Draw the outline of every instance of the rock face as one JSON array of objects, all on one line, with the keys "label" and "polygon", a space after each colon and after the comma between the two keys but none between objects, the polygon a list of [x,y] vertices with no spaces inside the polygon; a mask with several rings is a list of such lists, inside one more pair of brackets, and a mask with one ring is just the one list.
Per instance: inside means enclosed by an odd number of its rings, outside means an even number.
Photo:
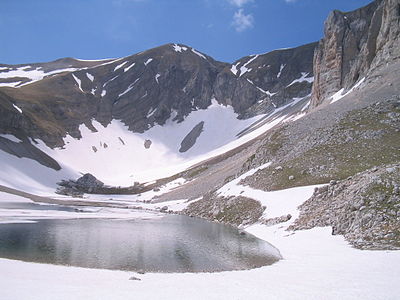
[{"label": "rock face", "polygon": [[312,228],[316,226],[332,226],[332,233],[344,235],[354,246],[365,249],[400,249],[400,166],[396,164],[378,168],[376,167],[337,183],[332,183],[328,186],[316,189],[313,196],[300,207],[301,215],[289,229],[295,230]]},{"label": "rock face", "polygon": [[310,94],[314,78],[313,71],[313,56],[317,43],[312,43],[295,48],[277,50],[264,54],[245,57],[235,62],[230,68],[230,72],[234,73],[239,78],[244,78],[251,84],[264,94],[264,98],[261,98],[262,102],[257,105],[252,107],[252,111],[266,107],[270,110],[288,103],[291,99],[304,97]]},{"label": "rock face", "polygon": [[83,188],[88,188],[86,189],[95,188],[99,188],[103,186],[104,184],[103,182],[99,181],[96,177],[89,173],[88,173],[86,174],[85,174],[76,181],[77,185]]},{"label": "rock face", "polygon": [[75,181],[73,180],[64,180],[57,184],[61,187],[59,187],[56,192],[59,194],[72,196],[77,197],[81,197],[85,193],[95,193],[99,191],[104,185],[104,183],[98,180],[96,177],[89,173],[87,173]]},{"label": "rock face", "polygon": [[347,90],[364,77],[373,69],[399,58],[399,43],[400,17],[398,0],[377,0],[366,6],[348,13],[334,11],[330,14],[325,23],[324,37],[319,43],[314,56],[314,69],[315,79],[313,87],[311,107],[317,106],[341,89]]},{"label": "rock face", "polygon": [[[288,102],[297,97],[303,97],[311,92],[313,44],[293,49],[278,50],[271,53],[239,59],[234,65],[216,61],[210,57],[188,46],[175,44],[168,44],[120,59],[88,63],[69,58],[43,64],[19,65],[0,65],[2,75],[19,73],[19,77],[4,78],[2,84],[13,83],[10,87],[0,87],[0,133],[18,134],[43,140],[49,147],[62,147],[64,143],[62,138],[68,134],[75,138],[82,137],[78,127],[83,124],[93,131],[92,120],[96,120],[105,126],[115,119],[121,120],[132,132],[143,132],[158,124],[163,125],[169,117],[178,122],[182,122],[191,111],[209,108],[214,98],[220,104],[231,105],[236,113],[242,118],[265,112]],[[29,84],[29,71],[46,72],[43,79]]]}]

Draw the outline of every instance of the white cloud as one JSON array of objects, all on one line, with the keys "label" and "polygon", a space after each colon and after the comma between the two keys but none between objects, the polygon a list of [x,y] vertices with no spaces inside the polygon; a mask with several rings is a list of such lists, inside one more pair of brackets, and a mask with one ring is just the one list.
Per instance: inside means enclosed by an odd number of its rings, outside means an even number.
[{"label": "white cloud", "polygon": [[244,6],[245,4],[253,2],[255,0],[228,0],[229,3],[234,6],[239,7],[239,8]]},{"label": "white cloud", "polygon": [[[236,11],[233,17],[233,21],[232,24],[237,32],[241,32],[245,31],[245,30],[253,27],[254,25],[254,17],[250,14],[245,14],[243,11],[243,9],[238,9],[240,10]],[[238,1],[240,0],[236,0]],[[246,0],[242,0],[244,1]]]},{"label": "white cloud", "polygon": [[287,3],[293,3],[297,1],[298,0],[283,0]]}]

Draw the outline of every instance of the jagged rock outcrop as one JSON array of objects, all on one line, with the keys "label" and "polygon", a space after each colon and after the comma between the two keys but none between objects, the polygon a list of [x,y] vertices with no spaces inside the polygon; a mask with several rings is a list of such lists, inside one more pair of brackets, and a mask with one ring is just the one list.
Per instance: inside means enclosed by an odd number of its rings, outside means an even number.
[{"label": "jagged rock outcrop", "polygon": [[77,197],[81,197],[85,193],[94,193],[99,192],[99,190],[104,187],[104,183],[97,179],[96,177],[89,173],[86,173],[75,181],[73,180],[63,180],[58,183],[59,187],[56,192],[59,194],[72,196]]},{"label": "jagged rock outcrop", "polygon": [[[247,115],[251,115],[257,113],[267,110],[272,110],[277,107],[284,105],[296,98],[301,98],[310,95],[313,81],[313,56],[317,43],[311,43],[296,48],[282,49],[263,54],[249,56],[239,59],[221,73],[217,79],[217,84],[221,84],[225,73],[232,73],[238,78],[246,79],[247,83],[252,85],[262,92],[263,97],[247,111]],[[216,98],[230,99],[232,97],[224,95]],[[222,92],[227,89],[221,89]],[[247,97],[251,98],[252,94]]]},{"label": "jagged rock outcrop", "polygon": [[368,5],[354,11],[345,13],[336,10],[330,13],[325,23],[324,37],[319,43],[314,56],[314,72],[315,80],[313,86],[311,108],[317,106],[341,89],[347,90],[360,80],[368,75],[372,69],[399,58],[399,39],[400,17],[398,0],[376,0]]},{"label": "jagged rock outcrop", "polygon": [[300,216],[289,229],[294,230],[308,229],[317,226],[333,226],[332,234],[340,234],[345,236],[347,240],[357,247],[367,249],[400,249],[400,168],[399,164],[376,167],[339,182],[332,181],[330,185],[316,189],[312,197],[299,207],[301,212]]}]

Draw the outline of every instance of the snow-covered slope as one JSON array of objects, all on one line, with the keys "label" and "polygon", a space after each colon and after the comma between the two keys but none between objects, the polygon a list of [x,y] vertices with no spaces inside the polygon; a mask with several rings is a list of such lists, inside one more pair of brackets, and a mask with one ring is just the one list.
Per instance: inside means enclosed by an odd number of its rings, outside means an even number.
[{"label": "snow-covered slope", "polygon": [[[0,151],[0,158],[4,166],[0,173],[0,184],[10,187],[42,195],[54,192],[58,182],[62,179],[77,179],[81,174],[90,173],[108,185],[119,186],[130,186],[137,182],[146,182],[174,175],[200,162],[231,150],[253,139],[288,118],[286,114],[273,113],[268,116],[263,115],[243,120],[238,119],[236,114],[231,106],[223,106],[212,99],[212,104],[208,109],[194,111],[182,122],[174,121],[174,113],[163,126],[157,125],[142,133],[132,133],[120,120],[113,120],[106,128],[94,119],[89,127],[83,124],[78,128],[82,137],[78,139],[68,135],[64,140],[65,146],[52,149],[40,140],[36,140],[36,147],[57,161],[61,167],[61,171],[56,171],[27,158],[19,158],[4,152]],[[185,152],[180,152],[182,142],[185,138],[199,122],[203,122],[203,127],[193,145]],[[18,138],[11,135],[2,135],[3,138],[15,143],[20,142]],[[238,135],[246,130],[246,134]]]},{"label": "snow-covered slope", "polygon": [[[164,126],[157,125],[143,133],[132,133],[119,120],[114,120],[106,127],[93,120],[92,125],[96,128],[97,132],[92,131],[84,125],[80,126],[82,138],[78,140],[68,135],[65,139],[65,147],[52,149],[40,143],[39,148],[62,164],[68,166],[76,171],[84,173],[91,173],[101,180],[108,184],[126,186],[132,185],[136,181],[148,181],[172,175],[187,168],[191,165],[202,160],[227,151],[249,140],[254,134],[237,139],[236,135],[262,117],[260,116],[245,120],[238,120],[232,108],[215,103],[206,110],[194,111],[182,122],[173,121],[173,115]],[[192,148],[183,153],[179,152],[181,143],[185,136],[200,122],[204,122],[203,129]]]}]

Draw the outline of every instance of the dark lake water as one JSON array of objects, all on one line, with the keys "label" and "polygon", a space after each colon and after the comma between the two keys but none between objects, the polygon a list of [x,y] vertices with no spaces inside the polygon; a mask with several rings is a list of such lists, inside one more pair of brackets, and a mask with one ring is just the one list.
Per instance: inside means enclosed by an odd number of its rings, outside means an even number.
[{"label": "dark lake water", "polygon": [[95,268],[111,269],[152,272],[208,272],[247,269],[269,265],[280,259],[279,251],[266,242],[248,234],[243,235],[235,228],[188,217],[171,215],[156,219],[138,220],[76,219],[68,220],[42,220],[37,223],[11,224],[0,224],[0,257],[27,261]]},{"label": "dark lake water", "polygon": [[198,219],[175,215],[166,215],[165,217],[129,220],[95,219],[41,220],[36,223],[8,224],[0,224],[0,257],[27,261],[95,268],[111,269],[152,272],[208,272],[247,269],[269,265],[280,259],[279,251],[268,243],[249,234],[241,234],[239,230],[233,227],[214,223]]}]

